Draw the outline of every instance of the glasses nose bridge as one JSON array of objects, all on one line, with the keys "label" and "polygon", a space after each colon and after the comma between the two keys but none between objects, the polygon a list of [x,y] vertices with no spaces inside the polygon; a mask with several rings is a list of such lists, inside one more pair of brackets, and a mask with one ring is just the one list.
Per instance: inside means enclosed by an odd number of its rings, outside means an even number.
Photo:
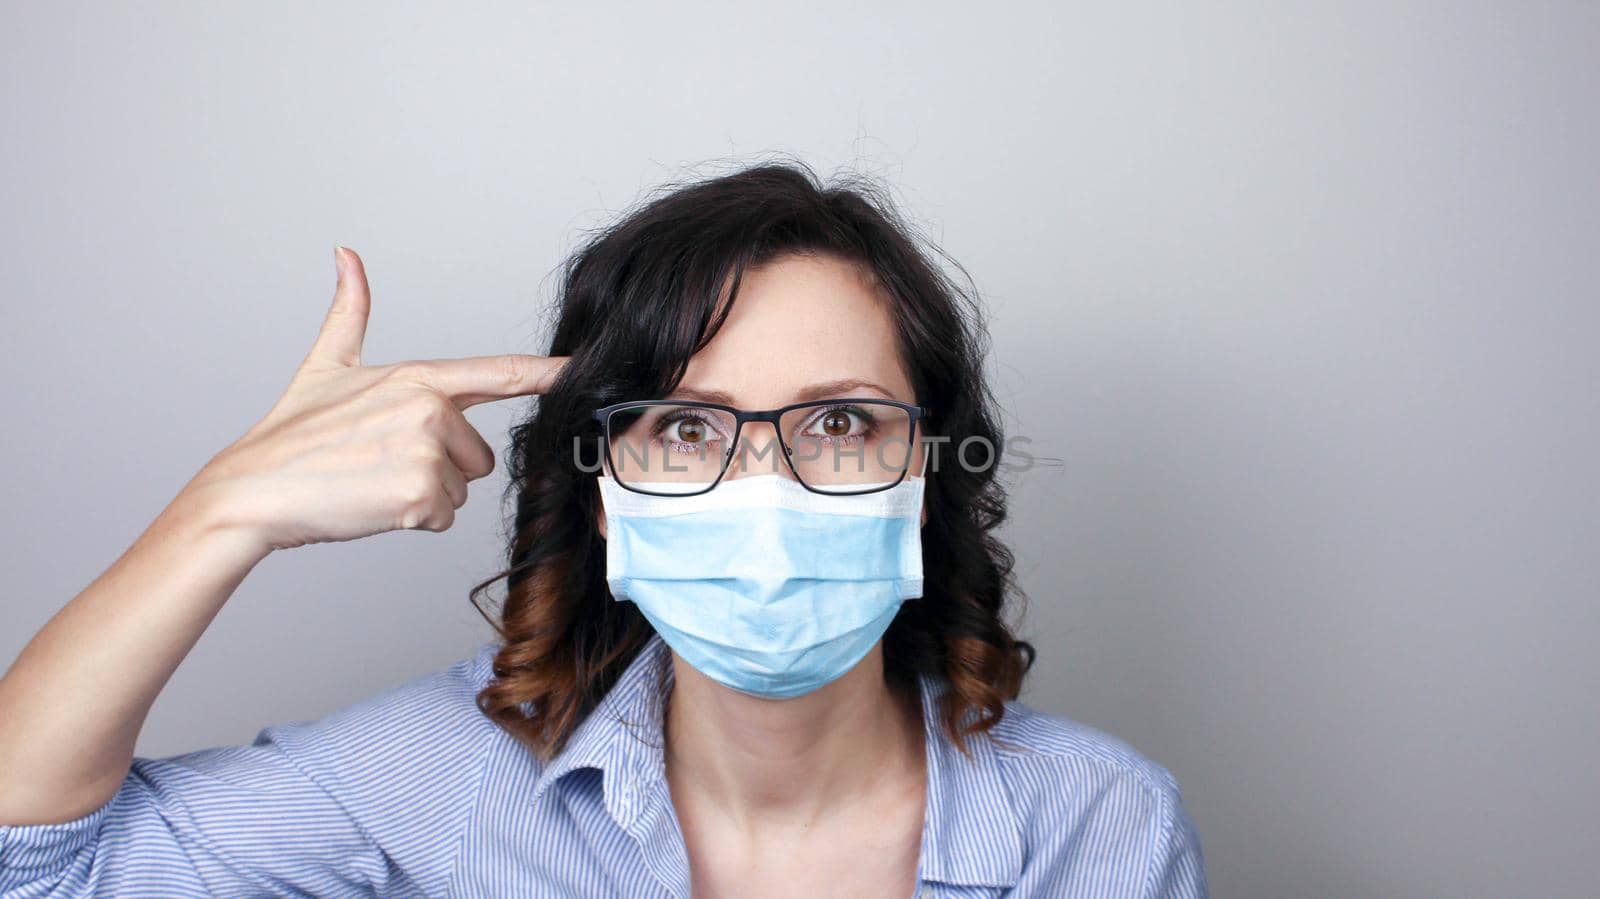
[{"label": "glasses nose bridge", "polygon": [[781,432],[781,421],[784,410],[762,410],[764,411],[737,412],[736,417],[738,429],[735,445],[729,449],[729,472],[732,468],[731,462],[748,438],[747,425],[764,422],[770,424],[774,440],[770,446],[776,446],[785,457],[792,452]]},{"label": "glasses nose bridge", "polygon": [[779,442],[783,443],[780,426],[782,410],[763,410],[765,411],[742,412],[735,415],[740,426],[740,436],[743,437],[743,426],[754,422],[765,422],[771,424],[774,435],[779,438]]}]

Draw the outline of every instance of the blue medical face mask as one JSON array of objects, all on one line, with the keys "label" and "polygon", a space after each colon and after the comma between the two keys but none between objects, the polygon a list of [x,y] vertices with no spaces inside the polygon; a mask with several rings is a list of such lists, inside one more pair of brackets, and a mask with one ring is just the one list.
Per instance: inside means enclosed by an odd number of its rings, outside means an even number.
[{"label": "blue medical face mask", "polygon": [[[607,475],[599,475],[607,532],[607,581],[615,599],[634,603],[672,650],[697,670],[734,690],[776,700],[802,695],[838,678],[859,662],[885,632],[903,600],[922,596],[921,514],[925,479],[908,474],[898,485],[875,493],[846,496],[818,495],[783,475],[767,474],[726,479],[709,492],[690,496],[655,496],[628,491]],[[641,484],[644,489],[682,488]]]}]

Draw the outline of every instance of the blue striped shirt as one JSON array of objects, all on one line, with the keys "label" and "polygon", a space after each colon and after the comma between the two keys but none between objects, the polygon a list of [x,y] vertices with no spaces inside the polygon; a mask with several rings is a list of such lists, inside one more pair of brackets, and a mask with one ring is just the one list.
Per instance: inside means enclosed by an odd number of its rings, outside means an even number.
[{"label": "blue striped shirt", "polygon": [[[557,756],[545,764],[482,713],[473,700],[490,676],[495,643],[483,643],[472,657],[320,718],[263,727],[250,745],[210,748],[166,758],[135,757],[122,787],[103,807],[66,823],[0,826],[0,897],[151,896],[690,897],[688,860],[664,776],[659,701],[672,686],[671,654],[655,635]],[[1199,841],[1170,772],[1107,733],[1012,701],[989,737],[972,740],[970,760],[945,738],[935,706],[944,681],[925,677],[921,685],[926,739],[927,795],[915,897],[1205,897],[1207,890]]]}]

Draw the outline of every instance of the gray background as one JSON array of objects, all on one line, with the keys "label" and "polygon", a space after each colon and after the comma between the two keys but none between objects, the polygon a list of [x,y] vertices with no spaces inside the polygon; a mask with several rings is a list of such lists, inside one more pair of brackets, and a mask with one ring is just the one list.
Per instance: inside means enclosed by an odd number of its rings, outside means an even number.
[{"label": "gray background", "polygon": [[[112,561],[206,459],[264,414],[313,338],[333,288],[332,244],[362,251],[376,292],[367,360],[539,350],[556,266],[577,240],[658,182],[788,150],[828,173],[840,165],[885,178],[921,225],[971,272],[993,311],[993,373],[1010,429],[1066,464],[1017,475],[1011,538],[1031,600],[1024,627],[1043,652],[1025,699],[1116,733],[1175,772],[1197,822],[1216,896],[1583,896],[1594,895],[1597,584],[1596,260],[1600,255],[1595,5],[1508,3],[1068,7],[1052,4],[688,4],[623,10],[591,4],[468,6],[273,4],[256,9],[10,4],[0,19],[0,284],[6,419],[0,655],[8,662],[42,623]],[[249,740],[263,724],[319,715],[460,658],[488,634],[465,592],[499,563],[501,467],[446,534],[403,532],[278,554],[255,570],[159,699],[138,746],[149,757]],[[517,408],[504,402],[469,413],[498,449]]]}]

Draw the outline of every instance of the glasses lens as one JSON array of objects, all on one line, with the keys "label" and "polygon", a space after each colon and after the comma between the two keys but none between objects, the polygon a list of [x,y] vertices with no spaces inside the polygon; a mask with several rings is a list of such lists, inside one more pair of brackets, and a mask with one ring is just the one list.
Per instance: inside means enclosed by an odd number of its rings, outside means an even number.
[{"label": "glasses lens", "polygon": [[897,481],[913,459],[912,420],[909,411],[893,404],[868,401],[822,403],[790,410],[783,415],[780,427],[791,453],[790,460],[798,477],[807,486],[822,492],[855,492]]},{"label": "glasses lens", "polygon": [[736,424],[733,414],[720,410],[672,404],[652,404],[626,408],[612,412],[607,421],[607,438],[610,450],[610,475],[625,487],[659,493],[691,493],[703,490],[717,480],[727,454],[731,450]]}]

